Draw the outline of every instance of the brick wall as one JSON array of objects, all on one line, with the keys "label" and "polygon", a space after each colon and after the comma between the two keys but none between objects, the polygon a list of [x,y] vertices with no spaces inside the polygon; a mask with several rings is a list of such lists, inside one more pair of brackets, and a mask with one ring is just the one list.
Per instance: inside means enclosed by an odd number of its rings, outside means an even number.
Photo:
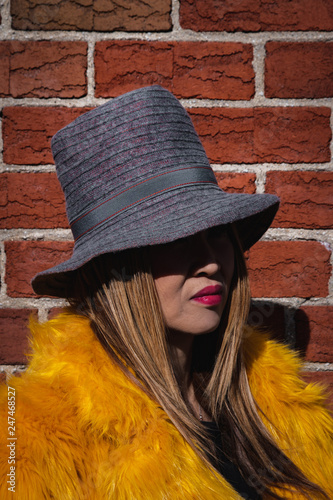
[{"label": "brick wall", "polygon": [[85,111],[131,89],[149,84],[159,83],[172,91],[189,111],[209,156],[219,182],[228,192],[277,193],[283,202],[273,226],[247,256],[254,302],[249,319],[256,325],[268,327],[278,336],[300,349],[306,359],[305,378],[333,385],[332,225],[333,221],[332,121],[333,87],[333,5],[331,0],[274,0],[270,2],[206,0],[139,0],[122,4],[111,0],[94,2],[7,0],[1,8],[0,75],[0,103],[2,111],[1,196],[1,308],[0,312],[1,372],[21,370],[25,363],[27,320],[32,311],[42,320],[65,304],[60,300],[35,297],[29,282],[34,273],[69,257],[72,245],[66,219],[63,196],[57,182],[50,150],[50,138],[60,128]]}]

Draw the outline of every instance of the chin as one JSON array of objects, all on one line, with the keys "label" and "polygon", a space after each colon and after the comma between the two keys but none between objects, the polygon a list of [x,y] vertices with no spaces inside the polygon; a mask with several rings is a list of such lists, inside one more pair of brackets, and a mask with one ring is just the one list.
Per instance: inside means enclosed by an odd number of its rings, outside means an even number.
[{"label": "chin", "polygon": [[214,331],[215,331],[218,326],[218,324],[213,327],[205,329],[202,329],[194,332],[190,332],[193,334],[191,335],[197,336],[212,333]]},{"label": "chin", "polygon": [[221,321],[222,314],[220,311],[208,310],[202,310],[200,311],[190,312],[183,317],[181,321],[175,321],[168,325],[170,331],[186,334],[184,335],[192,335],[196,336],[210,333],[217,329]]},{"label": "chin", "polygon": [[200,325],[200,323],[196,323],[195,327],[188,333],[192,333],[194,335],[202,335],[210,333],[216,330],[218,327],[220,323],[220,317],[217,321],[211,322],[204,324]]}]

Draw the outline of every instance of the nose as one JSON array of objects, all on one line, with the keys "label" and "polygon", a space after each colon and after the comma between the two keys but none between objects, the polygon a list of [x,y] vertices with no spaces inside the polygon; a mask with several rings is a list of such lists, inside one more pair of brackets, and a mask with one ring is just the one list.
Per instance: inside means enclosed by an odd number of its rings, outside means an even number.
[{"label": "nose", "polygon": [[212,276],[221,270],[221,266],[218,255],[213,243],[208,240],[207,234],[206,230],[197,234],[193,241],[193,249],[194,262],[193,275],[196,276],[204,275],[208,276]]}]

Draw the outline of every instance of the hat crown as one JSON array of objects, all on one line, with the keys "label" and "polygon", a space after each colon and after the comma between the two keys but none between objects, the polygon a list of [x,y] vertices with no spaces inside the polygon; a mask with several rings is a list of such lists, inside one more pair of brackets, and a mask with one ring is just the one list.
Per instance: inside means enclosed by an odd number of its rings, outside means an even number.
[{"label": "hat crown", "polygon": [[159,86],[152,86],[130,92],[111,101],[81,116],[69,125],[58,132],[52,139],[52,150],[56,165],[57,174],[65,195],[67,214],[70,223],[91,210],[96,206],[113,197],[130,187],[139,184],[148,179],[177,169],[189,167],[205,167],[211,168],[205,152],[188,114],[176,98],[167,90]]}]

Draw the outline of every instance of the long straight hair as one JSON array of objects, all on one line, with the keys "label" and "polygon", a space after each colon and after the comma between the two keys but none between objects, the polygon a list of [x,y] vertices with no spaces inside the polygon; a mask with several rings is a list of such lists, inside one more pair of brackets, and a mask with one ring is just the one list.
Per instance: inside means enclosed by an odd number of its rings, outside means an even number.
[{"label": "long straight hair", "polygon": [[[186,400],[177,381],[175,366],[167,339],[168,334],[151,270],[147,248],[140,248],[99,256],[78,270],[68,299],[74,309],[89,318],[94,332],[110,357],[137,385],[163,408],[179,431],[200,457],[211,466],[215,452],[201,424],[194,415],[191,407]],[[220,325],[215,332],[193,338],[192,374],[196,395],[200,404],[219,426],[228,455],[237,465],[244,477],[250,478],[257,491],[276,499],[283,499],[283,491],[298,492],[310,500],[314,492],[317,498],[329,499],[321,488],[307,479],[294,463],[278,448],[262,421],[250,389],[242,349],[242,345],[250,303],[249,283],[244,259],[237,235],[233,228],[230,234],[235,252],[235,269],[227,302]],[[206,356],[202,359],[203,345]]]}]

